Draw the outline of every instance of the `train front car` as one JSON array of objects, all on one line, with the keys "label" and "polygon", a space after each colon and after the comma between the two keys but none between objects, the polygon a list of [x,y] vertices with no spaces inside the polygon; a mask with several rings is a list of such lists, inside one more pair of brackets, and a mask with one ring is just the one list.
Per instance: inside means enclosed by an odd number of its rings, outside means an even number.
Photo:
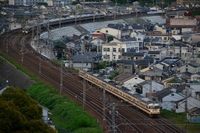
[{"label": "train front car", "polygon": [[159,117],[160,113],[160,105],[157,103],[150,103],[152,104],[148,104],[149,114],[150,117]]},{"label": "train front car", "polygon": [[24,26],[26,27],[22,28],[22,33],[27,34],[29,33],[31,27],[29,26]]}]

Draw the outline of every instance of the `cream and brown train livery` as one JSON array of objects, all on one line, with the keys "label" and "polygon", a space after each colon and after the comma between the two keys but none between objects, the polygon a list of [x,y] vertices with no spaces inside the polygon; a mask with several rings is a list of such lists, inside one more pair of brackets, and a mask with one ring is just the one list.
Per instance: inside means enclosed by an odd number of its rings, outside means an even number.
[{"label": "cream and brown train livery", "polygon": [[108,92],[116,96],[129,103],[143,111],[148,114],[149,114],[150,117],[154,117],[159,116],[160,112],[160,108],[159,104],[154,101],[151,100],[143,97],[139,94],[133,93],[135,94],[132,94],[126,90],[125,92],[125,90],[118,87],[110,84],[82,70],[79,70],[79,77],[84,78],[85,78],[86,81],[88,81],[93,84],[101,88],[103,88]]}]

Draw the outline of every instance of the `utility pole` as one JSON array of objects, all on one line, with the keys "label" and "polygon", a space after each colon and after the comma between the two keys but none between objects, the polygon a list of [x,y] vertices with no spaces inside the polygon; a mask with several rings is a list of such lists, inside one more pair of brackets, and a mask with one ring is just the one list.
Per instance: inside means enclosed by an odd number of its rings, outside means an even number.
[{"label": "utility pole", "polygon": [[86,82],[85,77],[86,79],[86,74],[84,74],[83,83],[83,109],[85,109],[85,105],[86,95]]},{"label": "utility pole", "polygon": [[114,102],[112,105],[112,133],[116,133],[116,131],[115,126],[116,128],[115,119],[115,106],[116,106]]},{"label": "utility pole", "polygon": [[60,94],[62,94],[63,84],[63,73],[62,75],[63,71],[62,61],[61,60],[60,73]]},{"label": "utility pole", "polygon": [[39,42],[39,37],[40,29],[39,20],[39,16],[37,19],[37,37],[36,35],[37,39],[36,37],[37,46],[37,50],[38,52]]},{"label": "utility pole", "polygon": [[105,113],[106,107],[105,108],[106,105],[106,97],[105,86],[103,86],[103,128],[105,131],[106,123],[106,111]]}]

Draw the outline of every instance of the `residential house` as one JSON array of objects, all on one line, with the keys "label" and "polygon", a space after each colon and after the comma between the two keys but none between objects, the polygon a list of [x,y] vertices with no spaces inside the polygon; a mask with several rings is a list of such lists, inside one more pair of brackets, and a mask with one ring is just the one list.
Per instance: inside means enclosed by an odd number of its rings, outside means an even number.
[{"label": "residential house", "polygon": [[[126,43],[127,44],[132,45],[132,49],[135,49],[136,52],[139,52],[140,44],[140,42],[136,40],[139,39],[135,37],[131,38],[129,37],[125,39],[123,39],[122,43]],[[128,48],[127,51],[130,51],[130,48]]]},{"label": "residential house", "polygon": [[158,62],[159,61],[161,60],[161,51],[148,51],[148,56],[155,58]]},{"label": "residential house", "polygon": [[47,124],[51,123],[52,124],[49,120],[49,109],[41,105],[40,105],[42,108],[42,118],[43,122],[45,122]]},{"label": "residential house", "polygon": [[146,53],[141,52],[137,52],[133,51],[134,52],[130,51],[132,52],[123,52],[122,54],[122,58],[120,59],[127,60],[140,60],[144,58],[145,54]]},{"label": "residential house", "polygon": [[199,107],[195,107],[189,110],[188,111],[187,116],[187,120],[191,123],[200,123],[200,108]]},{"label": "residential house", "polygon": [[176,74],[177,70],[178,72],[178,68],[181,64],[181,58],[175,57],[165,57],[165,58],[160,61],[160,62],[155,65],[155,67],[156,67],[162,70],[164,75],[166,76],[170,76],[174,74]]},{"label": "residential house", "polygon": [[70,63],[70,67],[77,69],[85,69],[92,70],[94,66],[98,64],[99,61],[101,61],[101,56],[103,55],[99,54],[95,53],[97,52],[90,52],[83,54],[75,55],[72,57],[71,58]]},{"label": "residential house", "polygon": [[138,44],[135,45],[130,43],[124,42],[112,42],[114,41],[111,42],[106,44],[102,44],[102,49],[103,61],[115,61],[121,59],[121,57],[123,52],[127,52],[131,50],[132,49],[134,49],[138,50],[138,46],[139,48]]},{"label": "residential house", "polygon": [[151,62],[149,59],[142,59],[140,60],[136,60],[134,61],[135,65],[135,73],[139,73],[141,69],[142,69],[146,68],[150,66]]},{"label": "residential house", "polygon": [[[200,100],[195,99],[197,98],[189,97],[188,96],[183,99],[177,102],[176,103],[176,107],[175,111],[178,113],[181,113],[191,109],[195,107],[200,107]],[[187,107],[186,105],[187,102]]]},{"label": "residential house", "polygon": [[171,76],[171,77],[165,79],[161,81],[164,85],[165,89],[166,88],[173,86],[177,86],[184,83],[184,82],[185,81],[180,78],[175,76]]},{"label": "residential house", "polygon": [[178,34],[189,33],[193,33],[194,29],[196,29],[197,24],[197,20],[195,19],[179,18],[167,18],[166,21],[165,27],[170,30],[172,34]]},{"label": "residential house", "polygon": [[127,72],[131,73],[135,73],[135,68],[134,64],[135,64],[133,60],[117,60],[116,65],[116,71],[123,73]]},{"label": "residential house", "polygon": [[199,72],[192,74],[191,77],[191,81],[200,81],[200,72]]},{"label": "residential house", "polygon": [[192,95],[190,96],[200,101],[200,83],[188,83],[188,88],[189,92],[188,90],[189,95]]},{"label": "residential house", "polygon": [[151,39],[155,38],[159,38],[159,41],[162,42],[168,42],[170,40],[171,36],[168,34],[162,34],[162,32],[160,31],[150,31],[146,32],[146,37],[153,38]]},{"label": "residential house", "polygon": [[141,82],[136,85],[136,92],[145,97],[150,97],[155,93],[164,89],[164,87],[162,83],[157,82],[150,80],[146,80],[142,82]]},{"label": "residential house", "polygon": [[138,50],[143,48],[143,41],[145,37],[142,35],[138,35],[134,37],[128,37],[123,39],[122,42],[125,42],[131,44],[138,45],[138,49],[136,49],[136,51],[140,51]]},{"label": "residential house", "polygon": [[193,74],[196,73],[200,72],[200,65],[198,64],[193,63],[189,63],[187,64],[186,64],[180,67],[180,71],[181,73],[184,72],[189,72]]},{"label": "residential house", "polygon": [[92,45],[91,50],[96,49],[97,53],[103,52],[102,51],[102,44],[106,43],[105,42],[105,39],[99,38],[94,38],[94,39],[90,41],[90,43],[91,47]]},{"label": "residential house", "polygon": [[200,92],[199,87],[200,89],[200,83],[187,83],[184,90],[183,89],[182,94],[186,95],[185,96],[185,98],[181,100],[176,102],[176,112],[184,112],[191,109],[195,107],[200,107]]},{"label": "residential house", "polygon": [[184,43],[180,42],[174,42],[176,43],[172,43],[170,44],[168,49],[170,49],[167,51],[171,52],[168,54],[171,56],[178,57],[182,59],[182,61],[187,62],[190,60],[191,56],[192,53],[188,50],[190,50],[189,46]]},{"label": "residential house", "polygon": [[163,109],[170,110],[168,111],[173,111],[175,109],[176,105],[175,103],[178,101],[179,101],[185,98],[185,96],[178,92],[176,92],[176,89],[172,87],[169,87],[157,92],[152,95],[153,99],[154,100],[160,103],[160,104],[162,108]]},{"label": "residential house", "polygon": [[181,38],[182,42],[186,42],[190,44],[191,42],[192,44],[192,35],[190,33],[186,33],[182,35]]},{"label": "residential house", "polygon": [[123,86],[129,89],[130,90],[135,92],[136,90],[136,88],[137,84],[138,84],[144,81],[143,79],[139,78],[138,74],[137,76],[136,74],[134,77],[128,80],[124,81],[122,86]]},{"label": "residential house", "polygon": [[159,31],[163,34],[167,34],[166,29],[163,25],[155,25],[154,28],[155,31]]},{"label": "residential house", "polygon": [[122,37],[130,36],[130,34],[132,31],[132,30],[127,28],[129,27],[125,24],[108,24],[107,27],[102,28],[94,30],[96,31],[94,32],[101,33],[102,33],[113,36],[114,37],[120,39],[124,38]]},{"label": "residential house", "polygon": [[139,78],[140,77],[145,80],[148,80],[161,81],[163,77],[162,73],[163,71],[158,68],[150,66],[148,67],[144,68],[146,69],[141,69],[139,73],[138,71]]},{"label": "residential house", "polygon": [[143,82],[144,80],[138,77],[138,75],[132,73],[128,73],[126,72],[114,78],[113,81],[120,85],[121,85],[132,91],[135,91],[137,84]]},{"label": "residential house", "polygon": [[130,23],[129,28],[137,32],[145,32],[146,31],[144,25],[133,23],[135,24],[131,24]]}]

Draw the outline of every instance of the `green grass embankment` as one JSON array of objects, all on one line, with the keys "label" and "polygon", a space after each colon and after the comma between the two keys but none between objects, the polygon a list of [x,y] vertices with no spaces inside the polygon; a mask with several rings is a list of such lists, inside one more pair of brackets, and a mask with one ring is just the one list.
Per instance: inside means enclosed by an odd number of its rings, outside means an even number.
[{"label": "green grass embankment", "polygon": [[46,84],[42,82],[33,74],[32,74],[15,62],[12,58],[8,58],[4,55],[0,54],[3,57],[8,61],[15,66],[20,70],[37,82],[26,89],[26,91],[34,100],[38,101],[38,103],[48,108],[50,113],[52,114],[51,116],[53,124],[55,125],[63,128],[74,133],[103,133],[102,129],[99,126],[99,124],[95,118],[90,116],[80,105],[78,105],[71,100],[64,96],[59,94],[59,92],[51,87],[51,86]]},{"label": "green grass embankment", "polygon": [[190,123],[186,121],[186,114],[184,113],[176,113],[171,111],[163,110],[161,112],[161,117],[165,118],[166,119],[170,122],[174,124],[184,130],[188,133],[199,133],[200,131],[200,124],[197,123],[195,124]]}]

